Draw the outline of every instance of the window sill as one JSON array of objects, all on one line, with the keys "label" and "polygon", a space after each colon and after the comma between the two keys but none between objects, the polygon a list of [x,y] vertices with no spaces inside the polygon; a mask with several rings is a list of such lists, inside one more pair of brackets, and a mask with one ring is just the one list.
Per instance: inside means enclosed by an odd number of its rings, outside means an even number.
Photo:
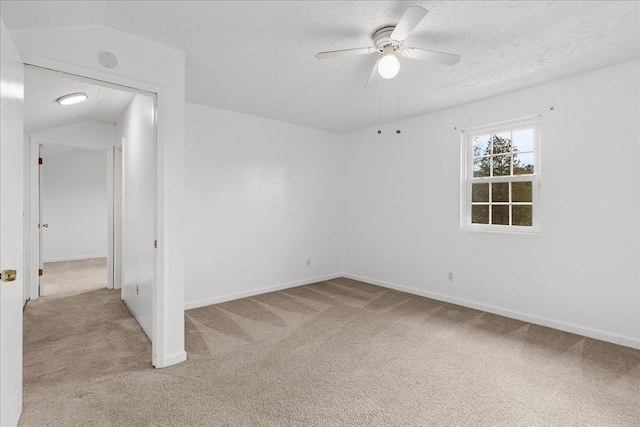
[{"label": "window sill", "polygon": [[541,232],[540,227],[533,227],[511,226],[489,225],[465,225],[461,227],[461,231],[472,232],[497,233],[510,234],[540,234]]}]

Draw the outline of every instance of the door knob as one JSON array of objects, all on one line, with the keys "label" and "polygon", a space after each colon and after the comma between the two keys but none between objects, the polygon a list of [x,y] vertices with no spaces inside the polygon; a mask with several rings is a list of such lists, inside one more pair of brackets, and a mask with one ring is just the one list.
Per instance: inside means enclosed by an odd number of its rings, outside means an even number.
[{"label": "door knob", "polygon": [[17,273],[17,271],[15,270],[3,270],[0,274],[0,279],[2,282],[6,282],[15,281]]}]

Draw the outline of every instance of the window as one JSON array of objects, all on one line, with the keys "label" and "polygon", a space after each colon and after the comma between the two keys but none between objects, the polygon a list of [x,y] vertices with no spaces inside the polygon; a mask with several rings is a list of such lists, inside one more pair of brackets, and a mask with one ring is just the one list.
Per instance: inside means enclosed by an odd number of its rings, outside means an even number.
[{"label": "window", "polygon": [[465,130],[462,134],[462,227],[467,230],[517,232],[536,232],[540,230],[539,209],[540,143],[539,116]]}]

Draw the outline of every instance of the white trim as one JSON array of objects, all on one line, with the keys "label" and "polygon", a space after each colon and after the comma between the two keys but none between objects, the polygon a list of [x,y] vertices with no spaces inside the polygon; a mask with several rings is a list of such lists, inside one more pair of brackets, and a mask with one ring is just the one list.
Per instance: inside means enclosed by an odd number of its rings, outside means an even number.
[{"label": "white trim", "polygon": [[114,289],[114,267],[115,263],[114,254],[115,237],[114,230],[115,229],[114,222],[114,147],[110,147],[107,151],[106,155],[107,157],[107,186],[106,190],[107,194],[107,272],[107,288]]},{"label": "white trim", "polygon": [[156,357],[154,363],[154,368],[162,368],[166,367],[183,362],[183,361],[187,360],[187,353],[183,349],[183,351],[173,354],[162,357]]},{"label": "white trim", "polygon": [[[70,74],[84,78],[98,80],[106,84],[111,84],[148,92],[156,94],[156,112],[158,119],[156,123],[156,149],[162,154],[156,159],[159,163],[163,161],[165,146],[169,144],[164,140],[168,135],[166,120],[172,110],[169,106],[170,97],[181,91],[174,90],[175,81],[156,83],[147,80],[148,73],[144,77],[134,78],[111,71],[105,71],[75,63],[67,62],[28,52],[23,52],[22,57],[24,63]],[[167,264],[166,255],[163,246],[166,220],[164,199],[164,195],[156,200],[156,223],[158,246],[155,269],[156,273],[155,292],[153,306],[153,315],[156,319],[152,342],[152,361],[158,358],[164,361],[170,360],[165,356],[168,345],[165,341],[165,330],[164,320],[169,311],[177,321],[171,307],[171,302],[167,300],[167,289],[164,273]],[[158,180],[156,184],[159,191],[165,191],[165,170],[162,164],[156,164]],[[172,265],[178,262],[179,270],[183,270],[182,260],[172,260]],[[181,237],[175,237],[171,236],[173,240],[177,240],[182,243]],[[181,212],[170,212],[174,215],[182,216]],[[179,183],[184,185],[183,177],[179,177]],[[176,167],[179,172],[184,172],[183,167]],[[180,346],[184,350],[184,338]],[[172,218],[174,225],[180,224]],[[175,138],[175,130],[170,134]],[[183,142],[182,135],[178,141]],[[160,364],[153,362],[154,367]],[[184,132],[183,128],[178,132]],[[170,344],[175,345],[175,341]]]},{"label": "white trim", "polygon": [[113,289],[121,289],[122,277],[122,273],[121,269],[122,263],[122,247],[121,243],[122,239],[122,177],[123,173],[122,166],[122,142],[118,147],[114,148],[113,155],[114,155],[113,162],[114,171],[113,192],[114,197],[113,202],[113,216],[114,220],[113,227],[113,236],[114,240],[113,253],[114,262],[113,271]]},{"label": "white trim", "polygon": [[[80,74],[68,71],[61,71],[54,65],[49,65],[37,64],[31,61],[25,59],[23,62],[26,67],[37,69],[42,72],[55,76],[59,76],[61,72],[71,77],[72,80],[92,84],[98,84],[105,87],[142,95],[153,96],[156,90],[144,89],[137,87],[141,82],[135,82],[136,87],[129,84],[119,83],[113,83],[113,75],[107,74],[105,78],[99,77],[89,77],[84,74]],[[31,58],[37,62],[41,62],[44,58],[36,55],[24,54],[25,58]],[[92,74],[103,74],[91,69]],[[149,87],[154,87],[153,85]]]},{"label": "white trim", "polygon": [[83,255],[63,257],[54,258],[46,259],[42,262],[46,263],[57,262],[71,261],[91,259],[102,258],[107,258],[107,254],[95,254],[93,255]]},{"label": "white trim", "polygon": [[23,63],[28,66],[38,68],[51,73],[62,73],[73,76],[77,80],[95,84],[97,80],[100,84],[113,88],[130,91],[136,93],[148,95],[156,93],[160,86],[151,82],[134,79],[118,74],[98,70],[93,68],[89,68],[73,63],[64,62],[39,55],[26,52],[22,52]]},{"label": "white trim", "polygon": [[389,282],[382,281],[348,273],[344,273],[344,277],[420,296],[465,307],[476,309],[489,313],[495,314],[529,323],[543,326],[583,336],[637,349],[640,349],[640,338],[636,338],[628,336],[623,336],[609,332],[538,316],[494,306],[454,297],[442,294],[422,290]]},{"label": "white trim", "polygon": [[30,293],[31,276],[30,259],[30,242],[31,238],[30,231],[30,227],[31,199],[29,195],[30,170],[29,165],[31,149],[28,136],[23,134],[23,194],[23,276],[23,308],[29,299]]},{"label": "white trim", "polygon": [[[154,239],[155,243],[153,284],[152,291],[152,364],[156,369],[172,364],[166,362],[175,356],[168,356],[157,350],[166,348],[165,315],[169,303],[165,295],[164,264],[165,255],[164,244],[165,240],[164,231],[165,218],[164,213],[164,178],[165,174],[164,159],[164,128],[159,125],[159,112],[161,108],[165,111],[164,105],[165,99],[164,92],[160,89],[153,94],[153,143],[155,166],[155,195],[154,200],[156,211],[154,222]],[[186,360],[186,352],[182,350],[185,358],[176,363]],[[125,198],[123,189],[123,207]],[[123,176],[123,183],[126,182]]]},{"label": "white trim", "polygon": [[38,144],[43,145],[63,145],[81,149],[86,150],[103,151],[107,151],[113,148],[113,145],[104,145],[88,143],[81,139],[72,139],[38,135],[37,133],[28,134],[28,136]]},{"label": "white trim", "polygon": [[28,137],[30,153],[27,166],[29,177],[29,181],[26,186],[28,193],[24,196],[30,198],[30,209],[29,216],[26,221],[28,223],[28,233],[27,240],[29,247],[29,257],[28,261],[29,271],[29,279],[28,298],[35,301],[39,296],[40,277],[38,273],[40,266],[40,231],[38,224],[40,215],[39,198],[39,173],[38,168],[39,148],[39,144],[34,141],[32,137]]},{"label": "white trim", "polygon": [[[510,120],[493,124],[479,126],[461,131],[460,145],[460,226],[462,231],[477,232],[482,232],[528,234],[537,234],[541,233],[540,194],[541,182],[540,178],[541,174],[541,114],[517,119]],[[471,142],[473,137],[486,134],[488,132],[495,134],[502,132],[511,132],[530,128],[534,126],[534,145],[533,149],[534,163],[534,174],[481,177],[473,177],[473,150]],[[532,181],[532,226],[522,226],[491,224],[475,224],[471,222],[472,214],[471,185],[479,183],[521,182]],[[509,196],[509,217],[511,223],[511,207],[513,203]],[[491,218],[491,207],[494,203],[490,200],[488,204]]]},{"label": "white trim", "polygon": [[225,302],[253,296],[310,284],[323,281],[334,279],[345,276],[341,272],[332,274],[314,277],[290,282],[244,291],[205,299],[191,302],[185,303],[185,310],[192,309]]}]

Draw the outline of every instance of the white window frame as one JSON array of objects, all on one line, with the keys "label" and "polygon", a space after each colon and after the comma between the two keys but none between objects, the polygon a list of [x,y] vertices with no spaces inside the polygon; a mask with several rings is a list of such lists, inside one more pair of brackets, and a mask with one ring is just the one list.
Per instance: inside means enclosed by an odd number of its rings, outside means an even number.
[{"label": "white window frame", "polygon": [[[511,233],[539,233],[541,229],[540,209],[541,167],[541,146],[540,115],[528,117],[466,129],[461,132],[461,230],[471,231]],[[494,177],[473,177],[473,139],[478,136],[523,130],[534,128],[534,173],[525,175],[514,175]],[[471,212],[473,203],[471,199],[472,184],[485,183],[518,182],[528,182],[532,182],[532,226],[501,225],[495,224],[479,224],[471,222]],[[509,192],[509,202],[502,202],[497,204],[512,206],[519,204],[511,201],[511,192]],[[489,198],[489,216],[491,214],[493,202]],[[510,218],[512,211],[510,207]]]}]

